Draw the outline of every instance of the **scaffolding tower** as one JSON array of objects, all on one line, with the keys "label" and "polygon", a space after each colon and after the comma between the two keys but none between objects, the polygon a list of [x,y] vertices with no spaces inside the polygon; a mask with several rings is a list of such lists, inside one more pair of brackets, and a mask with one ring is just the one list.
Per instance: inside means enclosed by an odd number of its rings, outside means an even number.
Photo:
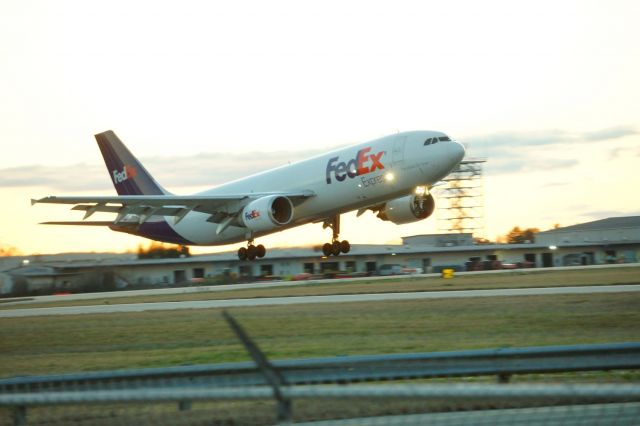
[{"label": "scaffolding tower", "polygon": [[476,236],[484,236],[485,232],[484,214],[483,171],[482,166],[486,159],[478,158],[466,159],[443,180],[447,184],[437,188],[436,194],[437,200],[437,218],[439,231],[451,233],[472,233]]}]

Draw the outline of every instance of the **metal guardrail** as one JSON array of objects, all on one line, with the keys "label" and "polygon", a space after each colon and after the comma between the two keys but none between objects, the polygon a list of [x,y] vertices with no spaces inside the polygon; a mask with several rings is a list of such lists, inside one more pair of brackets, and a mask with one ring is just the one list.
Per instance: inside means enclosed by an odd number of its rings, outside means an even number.
[{"label": "metal guardrail", "polygon": [[[467,408],[460,411],[444,409],[418,414],[397,414],[390,416],[338,419],[304,424],[341,426],[350,425],[409,425],[436,424],[459,425],[497,424],[556,425],[636,425],[640,414],[640,384],[519,384],[479,384],[459,383],[455,384],[400,385],[358,385],[284,386],[279,389],[280,397],[287,401],[328,401],[365,399],[378,402],[401,401],[418,398],[423,404],[447,401],[447,406],[475,407],[473,411]],[[0,406],[13,407],[13,424],[27,425],[27,407],[48,406],[66,406],[93,404],[138,404],[170,402],[253,401],[267,401],[274,398],[272,386],[243,386],[219,388],[185,387],[158,388],[60,391],[48,391],[37,393],[0,394]],[[292,424],[291,403],[282,410],[279,404],[277,416],[272,421],[262,419],[260,424],[288,424]],[[139,424],[142,420],[138,415],[133,423],[124,419],[113,418],[107,423]],[[81,422],[76,413],[66,416]],[[152,418],[143,423],[157,423]],[[92,414],[86,414],[91,425]],[[179,405],[181,413],[186,409],[183,405]],[[496,408],[504,405],[517,408]],[[164,419],[170,425],[171,420]]]},{"label": "metal guardrail", "polygon": [[[511,375],[585,371],[635,369],[640,368],[640,343],[627,343],[491,349],[447,352],[330,357],[325,358],[270,361],[271,364],[282,377],[283,383],[292,385],[311,384],[348,383],[372,381],[491,375],[497,375],[504,383]],[[0,379],[0,392],[15,392],[47,390],[77,390],[104,389],[104,384],[124,388],[144,383],[145,387],[156,386],[204,386],[227,387],[269,385],[268,381],[254,362],[236,362],[217,364],[129,370],[123,370]]]},{"label": "metal guardrail", "polygon": [[295,423],[299,426],[387,426],[391,425],[414,426],[432,425],[463,426],[476,426],[480,425],[491,426],[512,426],[516,425],[531,426],[587,425],[608,426],[637,426],[637,420],[640,416],[640,403],[608,403],[605,404],[581,405],[577,411],[575,405],[545,407],[541,411],[539,407],[533,408],[501,409],[495,410],[473,410],[457,412],[438,412],[423,414],[409,414],[398,416],[387,416]]},{"label": "metal guardrail", "polygon": [[[593,402],[617,402],[640,401],[640,384],[582,384],[578,385],[558,384],[459,384],[396,385],[366,385],[286,386],[281,388],[282,396],[287,399],[316,398],[334,399],[339,398],[410,398],[460,400],[488,400],[519,399],[561,402],[572,402],[578,400]],[[87,397],[86,391],[47,391],[34,394],[28,393],[0,394],[0,405],[28,405],[73,404],[85,402],[89,399],[93,402],[101,403],[126,402],[125,403],[191,400],[198,401],[264,399],[273,398],[273,389],[269,386],[244,386],[221,388],[148,388],[124,390],[114,389],[89,391],[92,397]]]},{"label": "metal guardrail", "polygon": [[[573,403],[637,403],[623,406],[629,419],[640,410],[640,385],[530,385],[505,385],[511,375],[604,370],[640,369],[640,343],[627,343],[491,349],[449,352],[350,356],[309,359],[270,361],[231,315],[225,312],[224,316],[254,361],[248,362],[146,369],[109,371],[0,379],[0,407],[12,407],[14,424],[21,425],[27,423],[27,407],[43,405],[65,405],[93,403],[178,402],[180,411],[190,410],[192,401],[209,401],[270,399],[276,402],[276,420],[288,424],[292,419],[292,399],[313,399],[376,398],[380,400],[392,398],[419,398],[423,400],[458,400],[525,399],[556,404],[560,402]],[[472,376],[497,375],[500,384],[365,385],[353,385],[359,382]]]}]

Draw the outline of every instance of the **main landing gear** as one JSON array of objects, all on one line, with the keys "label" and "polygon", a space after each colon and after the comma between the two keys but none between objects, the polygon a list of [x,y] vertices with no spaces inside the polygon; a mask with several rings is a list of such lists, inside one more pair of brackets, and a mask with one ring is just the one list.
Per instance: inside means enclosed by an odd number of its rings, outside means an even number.
[{"label": "main landing gear", "polygon": [[[349,241],[345,240],[339,241],[340,225],[340,215],[336,215],[331,220],[326,220],[323,224],[323,228],[332,228],[332,239],[330,243],[325,243],[322,248],[323,254],[328,257],[333,255],[336,256],[349,253],[351,248]],[[254,239],[248,239],[248,246],[239,248],[237,254],[240,261],[244,261],[247,260],[252,261],[258,258],[263,258],[266,254],[266,248],[261,244],[254,246]]]},{"label": "main landing gear", "polygon": [[350,249],[350,244],[347,240],[339,241],[340,225],[340,215],[337,215],[331,220],[324,221],[323,228],[331,228],[333,232],[332,239],[332,243],[325,243],[322,248],[323,254],[328,257],[332,255],[337,256],[341,253],[349,253]]},{"label": "main landing gear", "polygon": [[240,261],[248,260],[251,261],[257,258],[263,258],[266,253],[266,248],[261,244],[254,246],[253,244],[253,240],[249,240],[247,248],[243,247],[239,248],[237,254]]}]

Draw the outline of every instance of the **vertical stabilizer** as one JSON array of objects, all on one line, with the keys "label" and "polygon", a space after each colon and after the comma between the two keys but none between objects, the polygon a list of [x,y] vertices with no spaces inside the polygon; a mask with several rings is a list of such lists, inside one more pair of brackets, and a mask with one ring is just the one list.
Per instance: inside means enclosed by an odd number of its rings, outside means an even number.
[{"label": "vertical stabilizer", "polygon": [[94,135],[100,149],[110,176],[116,190],[119,195],[159,195],[168,194],[153,178],[149,173],[120,140],[112,130]]}]

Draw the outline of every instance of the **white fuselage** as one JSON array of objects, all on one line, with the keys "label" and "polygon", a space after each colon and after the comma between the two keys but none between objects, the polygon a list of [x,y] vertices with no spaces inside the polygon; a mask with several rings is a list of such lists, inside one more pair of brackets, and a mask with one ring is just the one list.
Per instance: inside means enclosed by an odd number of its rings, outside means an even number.
[{"label": "white fuselage", "polygon": [[[196,195],[231,195],[240,193],[289,192],[311,190],[316,194],[295,207],[293,220],[288,224],[269,231],[248,234],[247,228],[231,225],[217,235],[218,224],[208,221],[210,215],[192,211],[176,225],[173,217],[164,217],[168,224],[182,237],[198,245],[220,245],[244,241],[250,238],[281,231],[296,226],[331,218],[336,215],[378,204],[411,194],[417,186],[428,186],[442,179],[456,167],[464,156],[464,148],[460,143],[453,141],[424,145],[426,138],[445,136],[442,132],[424,131],[400,133],[364,143],[351,146],[224,184],[215,188],[202,192]],[[236,211],[242,206],[232,204],[228,206],[229,213]]]}]

